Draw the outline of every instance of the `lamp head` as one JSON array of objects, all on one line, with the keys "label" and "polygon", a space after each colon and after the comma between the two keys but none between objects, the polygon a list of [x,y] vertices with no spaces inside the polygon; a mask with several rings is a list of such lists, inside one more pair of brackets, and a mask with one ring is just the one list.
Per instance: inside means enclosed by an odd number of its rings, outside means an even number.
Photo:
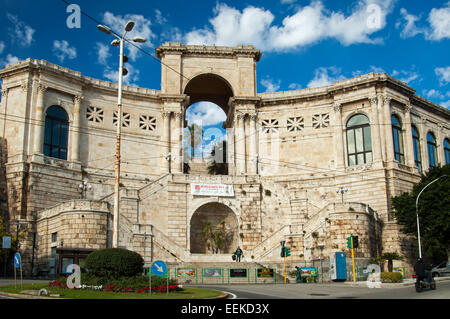
[{"label": "lamp head", "polygon": [[103,25],[98,25],[97,28],[101,31],[107,34],[111,34],[112,33],[111,28],[110,30],[107,26]]},{"label": "lamp head", "polygon": [[135,22],[133,21],[128,21],[125,27],[125,31],[127,32],[131,32],[135,25]]}]

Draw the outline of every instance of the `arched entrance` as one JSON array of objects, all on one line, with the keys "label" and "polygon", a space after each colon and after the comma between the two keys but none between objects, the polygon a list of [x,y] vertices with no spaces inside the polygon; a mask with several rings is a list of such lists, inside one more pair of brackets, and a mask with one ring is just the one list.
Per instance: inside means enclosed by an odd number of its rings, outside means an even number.
[{"label": "arched entrance", "polygon": [[228,175],[228,170],[226,153],[227,147],[227,137],[226,122],[229,111],[229,100],[233,95],[233,91],[230,84],[223,78],[218,75],[210,73],[202,74],[196,76],[188,82],[183,92],[189,97],[189,104],[185,110],[184,147],[185,169],[185,173],[223,175]]},{"label": "arched entrance", "polygon": [[225,254],[234,252],[238,244],[238,222],[235,214],[230,208],[223,204],[214,202],[203,205],[196,210],[191,219],[190,226],[190,249],[191,253],[204,254],[213,254],[218,253]]}]

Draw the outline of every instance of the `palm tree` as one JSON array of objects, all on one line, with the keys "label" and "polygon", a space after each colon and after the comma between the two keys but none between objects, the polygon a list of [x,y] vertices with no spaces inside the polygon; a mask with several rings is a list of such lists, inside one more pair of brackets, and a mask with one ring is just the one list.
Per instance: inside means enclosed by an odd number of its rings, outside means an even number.
[{"label": "palm tree", "polygon": [[203,135],[203,128],[195,123],[192,124],[187,126],[187,130],[185,130],[185,138],[190,140],[189,141],[190,146],[192,149],[192,158],[196,157],[195,156],[195,151],[196,147],[202,143]]}]

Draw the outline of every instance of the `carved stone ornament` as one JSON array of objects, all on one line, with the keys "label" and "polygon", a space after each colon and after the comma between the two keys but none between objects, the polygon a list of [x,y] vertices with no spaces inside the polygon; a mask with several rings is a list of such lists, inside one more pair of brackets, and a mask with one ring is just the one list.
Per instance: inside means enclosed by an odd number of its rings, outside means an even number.
[{"label": "carved stone ornament", "polygon": [[371,106],[376,107],[378,102],[378,97],[376,96],[371,96],[369,97],[369,101],[371,105]]},{"label": "carved stone ornament", "polygon": [[84,96],[83,95],[75,95],[73,99],[73,100],[75,104],[79,103],[77,104],[81,103],[81,102],[84,98]]},{"label": "carved stone ornament", "polygon": [[342,110],[342,104],[338,102],[336,102],[333,104],[333,108],[335,112],[341,112]]}]

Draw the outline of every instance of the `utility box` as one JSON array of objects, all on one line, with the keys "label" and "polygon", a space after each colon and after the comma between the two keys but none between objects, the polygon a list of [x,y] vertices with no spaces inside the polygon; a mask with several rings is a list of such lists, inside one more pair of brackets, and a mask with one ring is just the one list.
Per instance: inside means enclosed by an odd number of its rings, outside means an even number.
[{"label": "utility box", "polygon": [[336,281],[345,281],[347,278],[346,261],[346,257],[345,253],[341,252],[334,252],[336,253],[331,253],[330,258],[330,272],[331,280]]}]

